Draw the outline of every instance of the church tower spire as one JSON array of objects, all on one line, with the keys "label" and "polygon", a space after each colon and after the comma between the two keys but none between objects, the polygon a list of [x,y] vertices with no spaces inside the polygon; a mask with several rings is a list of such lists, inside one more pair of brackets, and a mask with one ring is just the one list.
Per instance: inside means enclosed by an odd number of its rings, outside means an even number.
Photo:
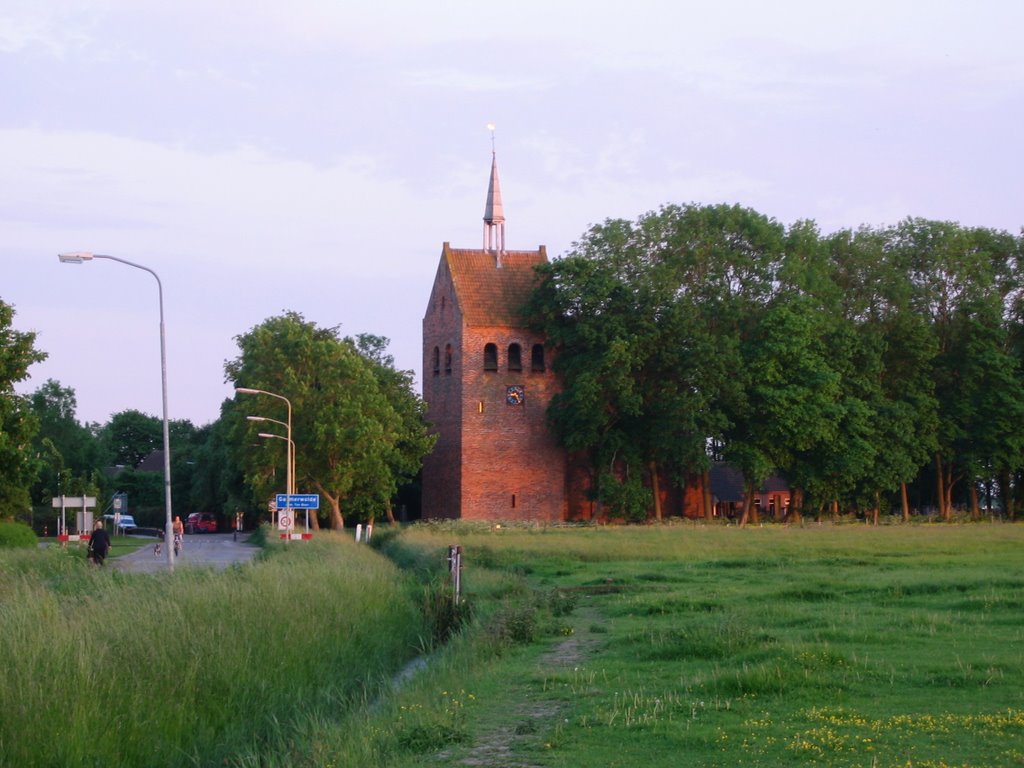
[{"label": "church tower spire", "polygon": [[505,250],[505,218],[503,210],[494,143],[494,124],[489,124],[492,141],[492,163],[484,217],[484,250],[496,252],[497,266],[501,267],[501,257]]}]

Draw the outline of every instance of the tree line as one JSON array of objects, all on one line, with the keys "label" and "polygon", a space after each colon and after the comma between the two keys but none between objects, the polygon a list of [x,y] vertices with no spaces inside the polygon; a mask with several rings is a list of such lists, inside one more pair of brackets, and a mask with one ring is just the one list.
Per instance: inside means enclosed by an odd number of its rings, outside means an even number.
[{"label": "tree line", "polygon": [[[424,421],[422,401],[412,391],[412,372],[396,370],[385,338],[368,334],[342,338],[337,328],[320,328],[294,312],[285,312],[236,337],[239,357],[225,363],[225,379],[235,386],[276,392],[292,401],[297,492],[318,492],[325,502],[320,512],[323,524],[342,528],[347,512],[364,519],[393,514],[395,504],[418,504],[414,484],[422,457],[433,444]],[[47,356],[35,347],[35,333],[14,330],[14,308],[0,299],[0,519],[16,519],[53,532],[52,498],[59,496],[98,496],[101,514],[115,492],[124,492],[139,526],[163,527],[164,522],[162,461],[152,459],[163,448],[162,419],[133,410],[115,413],[106,424],[78,422],[75,390],[51,379],[27,396],[15,394],[14,384],[27,378],[29,367]],[[198,427],[187,420],[170,421],[171,468],[173,513],[184,517],[191,511],[213,511],[230,520],[241,511],[251,524],[269,518],[268,502],[285,489],[288,453],[279,440],[260,440],[259,433],[275,433],[287,440],[285,402],[274,398],[237,398],[224,400],[218,420]],[[310,523],[317,528],[321,521],[315,514]]]},{"label": "tree line", "polygon": [[[996,501],[1011,519],[1020,500],[1024,465],[1024,406],[1021,235],[911,217],[893,226],[849,229],[825,235],[809,220],[788,226],[741,206],[669,205],[632,221],[616,219],[594,226],[561,258],[541,267],[542,282],[525,310],[534,328],[547,336],[565,390],[553,400],[548,419],[564,445],[591,467],[595,498],[627,520],[661,515],[659,490],[707,481],[712,461],[726,460],[742,472],[746,489],[743,522],[755,514],[754,493],[772,472],[782,472],[792,490],[791,515],[853,512],[876,517],[888,508],[910,515],[909,487],[947,520],[958,502],[979,516],[979,494]],[[703,512],[711,515],[711,500],[705,491]]]},{"label": "tree line", "polygon": [[[782,472],[792,491],[790,514],[882,513],[931,507],[948,521],[956,504],[980,515],[980,496],[1012,519],[1024,493],[1024,308],[1021,259],[1024,235],[912,217],[887,227],[864,227],[823,234],[811,220],[784,225],[747,207],[668,205],[633,220],[611,219],[588,230],[565,256],[540,267],[540,284],[524,310],[532,327],[545,335],[564,388],[549,407],[550,425],[569,452],[590,467],[594,497],[614,516],[634,520],[661,517],[665,489],[702,488],[704,515],[713,514],[708,473],[714,461],[727,461],[742,473],[746,489],[743,521],[758,513],[751,501],[770,473]],[[297,491],[319,493],[325,503],[314,523],[340,527],[350,515],[366,520],[418,499],[414,483],[423,457],[434,445],[410,371],[396,370],[385,339],[367,333],[348,338],[287,311],[236,337],[240,354],[225,364],[225,380],[235,386],[280,394],[291,401]],[[35,334],[13,328],[14,308],[0,300],[0,517],[18,516],[60,494],[102,496],[124,489],[159,522],[163,491],[159,473],[138,471],[143,458],[163,446],[159,419],[132,410],[116,414],[105,425],[78,423],[74,391],[50,380],[29,396],[15,395],[14,386],[45,353],[35,348]],[[264,517],[268,500],[285,488],[288,452],[278,440],[260,439],[260,432],[282,433],[287,406],[276,397],[240,396],[224,401],[219,418],[208,426],[171,422],[173,500],[176,515],[196,510]]]}]

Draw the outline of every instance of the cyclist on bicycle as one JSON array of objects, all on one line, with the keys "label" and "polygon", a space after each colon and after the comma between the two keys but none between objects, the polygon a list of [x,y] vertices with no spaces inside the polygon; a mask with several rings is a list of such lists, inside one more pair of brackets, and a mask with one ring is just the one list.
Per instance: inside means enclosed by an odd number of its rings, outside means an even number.
[{"label": "cyclist on bicycle", "polygon": [[176,516],[173,522],[172,529],[175,554],[178,554],[183,545],[184,531],[184,525],[181,520],[180,516]]}]

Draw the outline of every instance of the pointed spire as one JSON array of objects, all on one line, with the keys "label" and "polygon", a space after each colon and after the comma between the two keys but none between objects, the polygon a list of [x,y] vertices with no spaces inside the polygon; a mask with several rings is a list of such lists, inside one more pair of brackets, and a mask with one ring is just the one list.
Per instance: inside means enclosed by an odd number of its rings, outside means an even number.
[{"label": "pointed spire", "polygon": [[505,249],[505,219],[501,197],[501,193],[496,161],[496,154],[494,146],[494,123],[487,126],[491,130],[492,146],[492,163],[484,217],[484,249],[496,252],[497,256],[497,266],[501,266],[500,258]]}]

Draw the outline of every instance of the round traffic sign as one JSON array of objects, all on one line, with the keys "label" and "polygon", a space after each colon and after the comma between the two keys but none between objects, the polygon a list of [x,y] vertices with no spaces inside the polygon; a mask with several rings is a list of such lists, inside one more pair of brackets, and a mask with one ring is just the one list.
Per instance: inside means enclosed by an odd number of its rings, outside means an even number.
[{"label": "round traffic sign", "polygon": [[287,530],[292,528],[292,520],[290,516],[286,515],[281,515],[279,518],[279,528],[283,530]]}]

